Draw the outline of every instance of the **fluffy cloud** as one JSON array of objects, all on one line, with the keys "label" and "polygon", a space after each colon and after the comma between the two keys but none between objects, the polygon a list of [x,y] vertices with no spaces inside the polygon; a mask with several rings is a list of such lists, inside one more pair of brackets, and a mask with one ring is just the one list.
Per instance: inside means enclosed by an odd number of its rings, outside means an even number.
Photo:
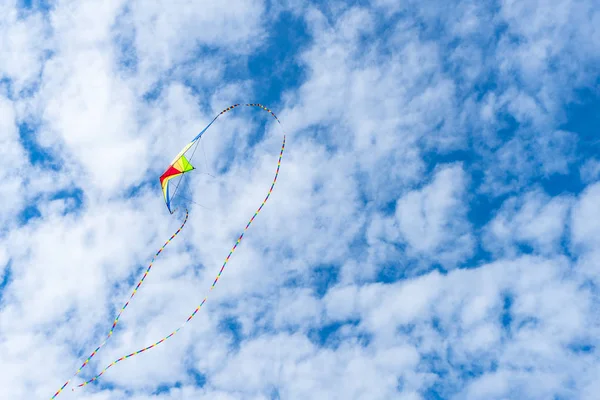
[{"label": "fluffy cloud", "polygon": [[567,196],[559,196],[551,198],[538,189],[524,194],[520,196],[507,199],[498,213],[487,227],[486,247],[493,251],[498,251],[512,256],[524,250],[516,248],[520,245],[530,246],[534,251],[544,253],[552,252],[560,249],[561,241],[564,235],[567,224],[567,217],[573,200]]}]

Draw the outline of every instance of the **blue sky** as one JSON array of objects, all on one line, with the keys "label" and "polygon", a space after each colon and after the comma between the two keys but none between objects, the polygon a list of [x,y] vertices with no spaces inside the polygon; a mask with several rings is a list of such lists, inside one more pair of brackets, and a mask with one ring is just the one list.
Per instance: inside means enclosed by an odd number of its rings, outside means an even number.
[{"label": "blue sky", "polygon": [[[169,216],[157,180],[175,154],[223,109],[234,103],[263,103],[279,116],[287,136],[281,171],[271,198],[245,235],[204,307],[181,332],[158,347],[113,366],[97,383],[58,396],[75,399],[535,399],[593,399],[598,390],[598,288],[600,284],[600,39],[600,12],[594,1],[456,1],[264,2],[260,1],[148,2],[110,1],[4,2],[0,9],[0,191],[0,383],[8,399],[50,398],[101,341],[156,251],[182,223],[182,210]],[[113,336],[69,387],[94,376],[115,359],[152,344],[179,327],[205,297],[228,252],[269,189],[281,144],[281,130],[265,112],[237,109],[221,117],[202,138],[185,191],[191,219],[159,258],[121,319]]]}]

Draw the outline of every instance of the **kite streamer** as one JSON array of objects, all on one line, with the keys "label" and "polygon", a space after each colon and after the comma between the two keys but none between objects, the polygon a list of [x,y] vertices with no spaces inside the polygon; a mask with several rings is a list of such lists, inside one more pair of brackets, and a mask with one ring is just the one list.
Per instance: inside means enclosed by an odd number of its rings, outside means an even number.
[{"label": "kite streamer", "polygon": [[[222,274],[231,256],[241,241],[244,235],[267,201],[276,183],[279,172],[284,149],[285,147],[285,134],[283,141],[275,175],[268,193],[260,206],[252,217],[239,237],[225,260],[208,293],[213,290]],[[200,304],[180,327],[177,329],[153,344],[134,352],[124,356],[114,361],[106,367],[97,375],[91,379],[77,386],[79,387],[84,386],[96,380],[106,372],[111,367],[124,360],[144,352],[157,346],[170,338],[180,331],[196,314],[205,303],[208,297],[208,294]]]},{"label": "kite streamer", "polygon": [[[235,104],[220,112],[190,143],[183,148],[160,178],[164,199],[169,212],[174,213],[171,209],[171,200],[177,192],[178,184],[171,193],[169,185],[172,179],[196,169],[189,163],[194,153],[190,157],[190,159],[186,158],[186,154],[199,140],[209,127],[223,114],[241,105]],[[213,290],[216,285],[233,253],[242,240],[245,233],[265,205],[271,195],[279,174],[281,163],[286,141],[285,132],[275,174],[270,188],[265,198],[248,223],[232,248],[210,288],[209,293]],[[148,274],[155,259],[172,239],[181,231],[188,218],[188,212],[186,208],[185,220],[179,229],[155,255],[147,270],[130,297],[117,316],[107,337],[104,341],[86,360],[73,376],[55,394],[50,400],[54,399],[83,368],[88,364],[91,359],[107,341],[113,333],[120,317]],[[197,313],[207,300],[208,293],[200,304],[180,327],[163,338],[153,344],[116,360],[91,379],[76,386],[82,387],[96,380],[114,365],[126,359],[146,351],[157,346],[170,338],[180,331]],[[244,106],[260,108],[270,113],[281,127],[281,123],[275,114],[268,108],[258,103],[251,103]]]},{"label": "kite streamer", "polygon": [[150,271],[155,260],[172,240],[176,237],[186,224],[189,214],[187,208],[185,218],[179,229],[164,243],[164,244],[157,252],[152,259],[145,272],[127,301],[123,306],[116,317],[110,330],[107,336],[104,340],[91,354],[84,362],[70,379],[49,399],[52,400],[57,397],[60,393],[69,383],[74,378],[75,378],[94,356],[107,342],[114,332],[115,329],[122,314],[129,304],[131,300],[135,295]]}]

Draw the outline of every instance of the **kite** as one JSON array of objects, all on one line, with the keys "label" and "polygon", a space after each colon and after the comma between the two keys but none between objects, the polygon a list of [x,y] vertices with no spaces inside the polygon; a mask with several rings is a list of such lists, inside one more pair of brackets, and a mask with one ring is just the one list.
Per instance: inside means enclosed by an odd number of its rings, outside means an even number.
[{"label": "kite", "polygon": [[[159,178],[165,203],[170,214],[176,212],[172,208],[172,201],[177,191],[179,182],[171,192],[170,181],[181,176],[196,169],[189,163],[193,155],[186,157],[187,153],[196,145],[202,136],[215,121],[222,115],[241,105],[235,104],[220,112],[194,139],[186,145],[172,161],[167,169]],[[156,258],[183,228],[188,220],[189,213],[186,208],[185,219],[180,227],[158,251],[155,255],[130,297],[118,313],[106,338],[91,354],[71,378],[52,396],[50,400],[56,398],[72,379],[74,379],[106,343],[113,333],[122,314],[138,290],[149,273]],[[214,289],[233,253],[242,240],[244,235],[265,205],[272,193],[278,177],[286,141],[286,136],[284,132],[283,140],[274,177],[269,190],[263,201],[249,221],[233,246],[226,258],[210,288],[209,293]],[[207,300],[207,294],[202,301],[190,315],[183,324],[169,334],[153,344],[119,358],[104,368],[98,375],[76,386],[82,387],[96,380],[110,368],[120,362],[157,346],[175,335],[194,317]],[[249,107],[257,107],[270,113],[281,127],[281,123],[275,114],[268,108],[258,103],[244,104]]]},{"label": "kite", "polygon": [[[171,195],[170,186],[171,180],[176,177],[180,177],[184,174],[194,170],[194,169],[186,155],[198,142],[202,136],[215,121],[222,115],[240,106],[240,104],[235,104],[218,113],[213,120],[185,146],[173,160],[165,172],[160,176],[160,182],[165,202],[170,213],[173,214],[174,212],[171,207],[172,198],[174,197],[178,188],[178,184],[173,190]],[[268,108],[260,104],[245,104],[245,106],[252,107],[258,107],[270,113],[280,125],[281,124],[276,115]],[[284,136],[284,145],[285,143],[285,134]],[[194,153],[192,151],[192,158]]]}]

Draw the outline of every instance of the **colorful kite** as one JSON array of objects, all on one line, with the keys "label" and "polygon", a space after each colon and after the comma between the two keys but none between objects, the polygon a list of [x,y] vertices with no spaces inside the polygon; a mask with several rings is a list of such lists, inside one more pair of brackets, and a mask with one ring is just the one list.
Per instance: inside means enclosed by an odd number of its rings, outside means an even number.
[{"label": "colorful kite", "polygon": [[[241,105],[236,104],[222,111],[189,143],[183,148],[160,178],[160,182],[165,202],[170,213],[175,213],[171,208],[173,198],[177,191],[179,184],[177,184],[171,194],[170,187],[170,181],[176,177],[180,177],[194,169],[189,160],[193,157],[194,152],[188,159],[186,155],[199,140],[209,127],[223,114]],[[121,315],[147,276],[156,258],[185,225],[188,218],[187,208],[185,218],[180,227],[160,249],[155,255],[147,269],[128,300],[117,315],[106,338],[90,355],[76,372],[49,400],[53,400],[88,363],[92,358],[108,340],[112,336]],[[213,290],[222,274],[231,256],[241,241],[244,235],[254,220],[267,202],[273,190],[279,173],[286,140],[285,134],[283,134],[283,140],[275,174],[269,190],[264,200],[249,221],[243,231],[230,251],[210,288],[209,293]],[[78,385],[79,388],[96,380],[114,365],[126,359],[146,351],[160,344],[173,336],[183,328],[197,313],[207,300],[208,294],[180,327],[153,344],[115,360],[94,377]],[[258,107],[270,113],[281,126],[280,121],[274,113],[265,106],[256,104],[244,104],[249,107]]]},{"label": "colorful kite", "polygon": [[[173,160],[165,172],[161,175],[160,180],[161,185],[165,202],[170,213],[174,212],[171,208],[171,201],[178,189],[178,185],[170,192],[170,183],[173,178],[182,176],[182,175],[195,169],[186,156],[192,149],[194,146],[194,152],[192,152],[192,158],[197,145],[202,136],[213,123],[222,115],[241,105],[239,104],[234,104],[219,113],[204,129],[185,146]],[[272,111],[260,104],[245,104],[245,106],[252,107],[258,107],[270,113],[280,125],[279,120]]]}]

